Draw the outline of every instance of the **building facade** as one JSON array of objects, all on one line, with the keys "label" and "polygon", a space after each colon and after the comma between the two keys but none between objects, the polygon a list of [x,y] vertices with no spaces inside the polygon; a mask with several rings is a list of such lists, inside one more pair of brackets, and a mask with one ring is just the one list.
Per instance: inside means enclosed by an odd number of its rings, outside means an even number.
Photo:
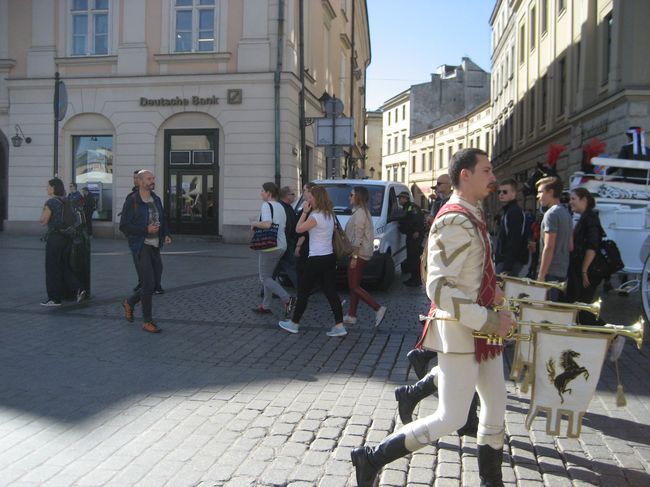
[{"label": "building facade", "polygon": [[426,209],[435,195],[432,188],[439,175],[448,173],[450,161],[454,153],[463,148],[479,148],[490,154],[490,136],[492,128],[491,109],[489,101],[485,102],[464,116],[455,119],[445,124],[413,136],[410,141],[411,161],[409,185],[416,203]]},{"label": "building facade", "polygon": [[[58,177],[87,187],[99,197],[95,228],[104,235],[116,235],[122,203],[131,189],[134,170],[152,169],[174,233],[215,234],[230,242],[248,239],[248,219],[259,211],[259,188],[266,180],[296,187],[306,180],[326,176],[324,152],[316,143],[315,125],[308,121],[324,116],[323,102],[334,96],[344,102],[343,116],[354,117],[356,140],[347,150],[351,161],[360,159],[364,141],[365,71],[371,59],[366,0],[324,0],[317,2],[298,0],[0,0],[0,158],[2,219],[6,230],[36,231],[48,179],[54,174],[53,157],[58,154]],[[67,108],[55,137],[52,110],[56,71],[66,86]],[[11,138],[21,134],[22,144],[15,147]]]},{"label": "building facade", "polygon": [[429,82],[416,85],[386,101],[381,109],[383,114],[382,133],[383,140],[382,175],[383,179],[403,182],[409,185],[416,202],[426,207],[432,193],[431,183],[437,176],[437,171],[446,170],[453,152],[476,141],[475,130],[482,134],[491,123],[488,105],[490,94],[490,75],[465,56],[460,65],[442,65],[432,74]]},{"label": "building facade", "polygon": [[366,111],[366,144],[365,163],[363,169],[363,173],[362,177],[367,177],[371,179],[382,179],[382,112],[378,110]]},{"label": "building facade", "polygon": [[650,73],[647,60],[650,32],[646,25],[650,14],[650,2],[643,0],[497,0],[490,21],[493,34],[493,69],[491,98],[493,107],[493,160],[499,177],[514,177],[524,181],[529,171],[539,162],[545,162],[549,144],[561,144],[567,147],[557,164],[560,176],[566,181],[569,175],[581,167],[583,146],[596,138],[606,143],[606,153],[615,157],[621,146],[626,143],[625,132],[630,125],[650,128]]}]

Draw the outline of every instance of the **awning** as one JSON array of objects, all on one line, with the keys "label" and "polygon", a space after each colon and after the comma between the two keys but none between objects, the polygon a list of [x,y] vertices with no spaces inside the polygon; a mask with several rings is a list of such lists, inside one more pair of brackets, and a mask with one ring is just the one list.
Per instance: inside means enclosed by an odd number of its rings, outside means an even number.
[{"label": "awning", "polygon": [[416,182],[414,183],[415,185],[421,193],[428,196],[429,195],[433,194],[434,192],[431,188],[431,184],[430,180],[425,182]]}]

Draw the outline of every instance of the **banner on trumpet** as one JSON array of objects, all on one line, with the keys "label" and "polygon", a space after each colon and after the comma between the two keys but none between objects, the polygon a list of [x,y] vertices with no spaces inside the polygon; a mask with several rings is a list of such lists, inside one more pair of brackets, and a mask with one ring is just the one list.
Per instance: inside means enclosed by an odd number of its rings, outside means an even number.
[{"label": "banner on trumpet", "polygon": [[568,422],[567,437],[576,438],[580,436],[582,419],[595,392],[609,343],[614,335],[599,333],[571,332],[571,326],[564,331],[557,331],[540,329],[535,332],[535,342],[533,364],[534,375],[530,407],[526,420],[526,427],[530,429],[533,421],[539,413],[546,413],[546,433],[555,436],[560,435],[561,419],[566,416]]}]

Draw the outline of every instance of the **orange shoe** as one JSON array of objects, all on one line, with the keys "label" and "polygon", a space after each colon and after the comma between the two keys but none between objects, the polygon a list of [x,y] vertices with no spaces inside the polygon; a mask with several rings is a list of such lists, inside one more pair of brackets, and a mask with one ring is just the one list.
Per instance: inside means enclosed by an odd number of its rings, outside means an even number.
[{"label": "orange shoe", "polygon": [[133,308],[128,302],[126,299],[122,302],[122,305],[124,309],[125,314],[125,318],[128,322],[132,322],[134,321]]},{"label": "orange shoe", "polygon": [[160,333],[161,329],[156,325],[152,322],[144,322],[142,329],[146,331],[152,333]]}]

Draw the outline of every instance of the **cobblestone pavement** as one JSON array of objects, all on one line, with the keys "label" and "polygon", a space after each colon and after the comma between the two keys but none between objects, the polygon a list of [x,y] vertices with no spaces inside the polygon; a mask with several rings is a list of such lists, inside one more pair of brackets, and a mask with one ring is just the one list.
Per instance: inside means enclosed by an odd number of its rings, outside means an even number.
[{"label": "cobblestone pavement", "polygon": [[[406,356],[420,330],[416,315],[427,308],[423,291],[403,287],[399,281],[387,292],[374,293],[390,309],[380,330],[373,333],[369,309],[362,305],[358,323],[343,340],[324,336],[332,321],[325,299],[317,295],[309,305],[300,334],[291,336],[276,328],[281,306],[274,300],[274,316],[258,316],[249,310],[258,303],[255,255],[244,246],[181,239],[165,249],[164,295],[154,297],[154,315],[164,331],[159,335],[146,334],[137,324],[124,322],[119,302],[136,282],[125,240],[93,240],[93,299],[85,304],[46,310],[37,304],[44,298],[44,246],[35,237],[0,235],[0,323],[0,485],[305,486],[333,487],[355,485],[349,454],[352,446],[376,443],[400,425],[392,389],[415,378],[408,374]],[[508,382],[507,443],[503,469],[507,486],[650,486],[649,347],[639,352],[628,339],[620,366],[628,403],[623,409],[615,407],[616,371],[607,362],[579,439],[547,437],[542,418],[535,421],[530,432],[523,425],[530,398]],[[380,481],[381,486],[478,486],[474,438],[452,435],[384,468]],[[639,295],[622,298],[607,294],[603,307],[604,317],[613,323],[630,324],[640,312]],[[434,411],[437,399],[429,397],[421,403],[419,415]]]}]

